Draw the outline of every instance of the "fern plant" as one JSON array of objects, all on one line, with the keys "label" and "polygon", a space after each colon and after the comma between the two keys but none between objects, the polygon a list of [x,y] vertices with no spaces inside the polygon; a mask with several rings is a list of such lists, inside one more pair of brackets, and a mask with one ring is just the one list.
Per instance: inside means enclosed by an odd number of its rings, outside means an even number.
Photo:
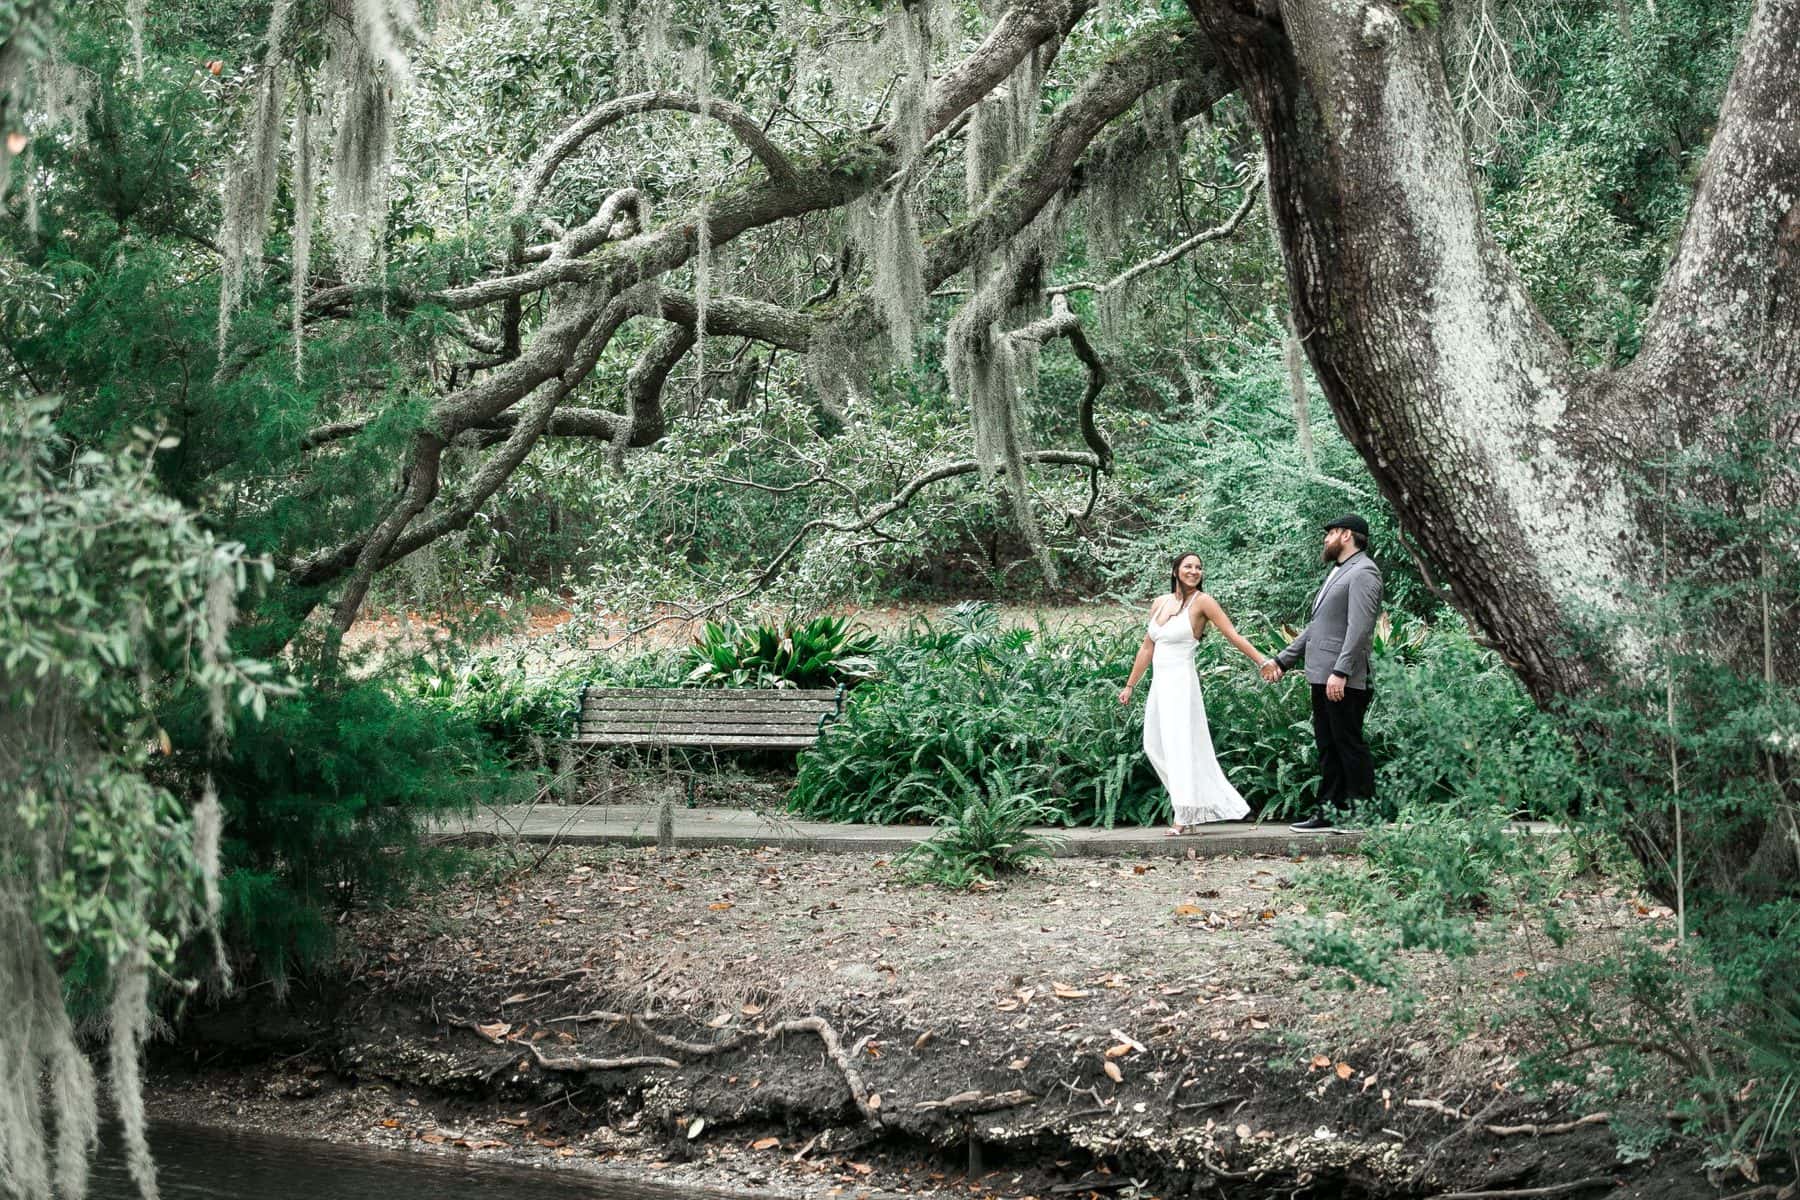
[{"label": "fern plant", "polygon": [[946,783],[919,788],[924,797],[911,812],[935,821],[937,832],[902,855],[899,860],[913,878],[963,890],[1027,869],[1032,862],[1049,856],[1062,841],[1058,836],[1033,830],[1058,818],[1058,808],[1033,790],[1019,787],[1006,769],[993,770],[979,783],[946,759],[940,761]]}]

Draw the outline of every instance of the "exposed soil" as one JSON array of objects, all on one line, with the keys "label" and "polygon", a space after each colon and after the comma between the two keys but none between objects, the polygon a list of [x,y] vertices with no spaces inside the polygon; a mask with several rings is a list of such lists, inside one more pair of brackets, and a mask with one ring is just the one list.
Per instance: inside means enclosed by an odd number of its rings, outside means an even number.
[{"label": "exposed soil", "polygon": [[[893,863],[870,856],[715,850],[658,859],[653,850],[498,848],[475,851],[469,874],[404,911],[362,914],[345,923],[343,974],[273,1005],[265,989],[195,1019],[159,1066],[153,1106],[158,1115],[336,1139],[653,1175],[669,1182],[822,1196],[917,1192],[1020,1196],[1107,1193],[1135,1185],[1144,1196],[1388,1197],[1585,1185],[1541,1194],[1679,1199],[1718,1194],[1684,1150],[1623,1166],[1603,1120],[1544,1135],[1492,1133],[1488,1126],[1564,1125],[1583,1114],[1518,1094],[1513,1062],[1529,1029],[1484,1033],[1464,1016],[1516,972],[1534,969],[1528,943],[1503,939],[1471,968],[1453,973],[1423,963],[1428,1015],[1397,1028],[1379,991],[1335,991],[1281,944],[1281,933],[1318,903],[1291,859],[1057,860],[991,893],[955,894],[902,882]],[[1615,890],[1563,899],[1575,939],[1599,947],[1619,929],[1664,915]],[[835,1063],[819,1030],[785,1023],[818,1016],[843,1056]],[[662,1067],[582,1062],[661,1057]],[[646,1014],[636,1024],[600,1014]]]},{"label": "exposed soil", "polygon": [[[685,619],[673,612],[656,622],[605,612],[577,612],[563,606],[537,605],[524,612],[515,632],[489,639],[481,648],[493,652],[517,652],[529,667],[545,669],[588,659],[597,651],[632,653],[690,645],[702,630],[705,621]],[[344,645],[353,651],[382,650],[416,654],[449,635],[450,617],[442,613],[386,612],[365,615],[347,633]],[[1138,610],[1109,603],[996,605],[1002,627],[1045,627],[1055,629],[1096,622],[1135,622]],[[941,624],[953,603],[906,602],[832,607],[822,612],[850,617],[854,623],[879,634],[899,633],[918,617]],[[758,619],[780,619],[781,612],[755,614]]]}]

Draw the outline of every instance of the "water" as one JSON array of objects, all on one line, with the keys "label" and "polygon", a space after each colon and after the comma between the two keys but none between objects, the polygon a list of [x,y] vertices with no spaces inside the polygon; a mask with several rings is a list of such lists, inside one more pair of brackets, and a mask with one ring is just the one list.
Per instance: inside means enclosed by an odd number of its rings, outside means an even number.
[{"label": "water", "polygon": [[[626,1181],[599,1180],[574,1173],[458,1160],[449,1157],[250,1134],[236,1134],[211,1128],[158,1124],[150,1129],[162,1200],[249,1198],[256,1200],[625,1200],[706,1200],[707,1194]],[[115,1140],[108,1140],[94,1162],[90,1200],[136,1200],[138,1194],[127,1174]]]}]

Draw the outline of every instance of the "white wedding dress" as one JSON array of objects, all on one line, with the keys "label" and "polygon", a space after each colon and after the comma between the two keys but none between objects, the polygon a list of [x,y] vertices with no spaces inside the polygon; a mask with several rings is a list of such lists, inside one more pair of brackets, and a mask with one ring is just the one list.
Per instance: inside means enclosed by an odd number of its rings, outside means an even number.
[{"label": "white wedding dress", "polygon": [[1172,799],[1174,824],[1181,826],[1209,822],[1241,819],[1249,813],[1249,807],[1224,773],[1215,755],[1194,660],[1197,643],[1189,614],[1185,608],[1162,622],[1150,621],[1147,634],[1154,643],[1151,687],[1145,711],[1143,749]]}]

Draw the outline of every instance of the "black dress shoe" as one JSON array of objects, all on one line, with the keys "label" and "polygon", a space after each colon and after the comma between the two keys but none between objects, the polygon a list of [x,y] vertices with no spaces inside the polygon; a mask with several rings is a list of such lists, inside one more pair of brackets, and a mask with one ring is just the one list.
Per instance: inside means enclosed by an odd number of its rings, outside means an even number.
[{"label": "black dress shoe", "polygon": [[1294,832],[1318,832],[1331,831],[1334,827],[1332,821],[1323,816],[1317,815],[1292,823],[1289,827]]}]

